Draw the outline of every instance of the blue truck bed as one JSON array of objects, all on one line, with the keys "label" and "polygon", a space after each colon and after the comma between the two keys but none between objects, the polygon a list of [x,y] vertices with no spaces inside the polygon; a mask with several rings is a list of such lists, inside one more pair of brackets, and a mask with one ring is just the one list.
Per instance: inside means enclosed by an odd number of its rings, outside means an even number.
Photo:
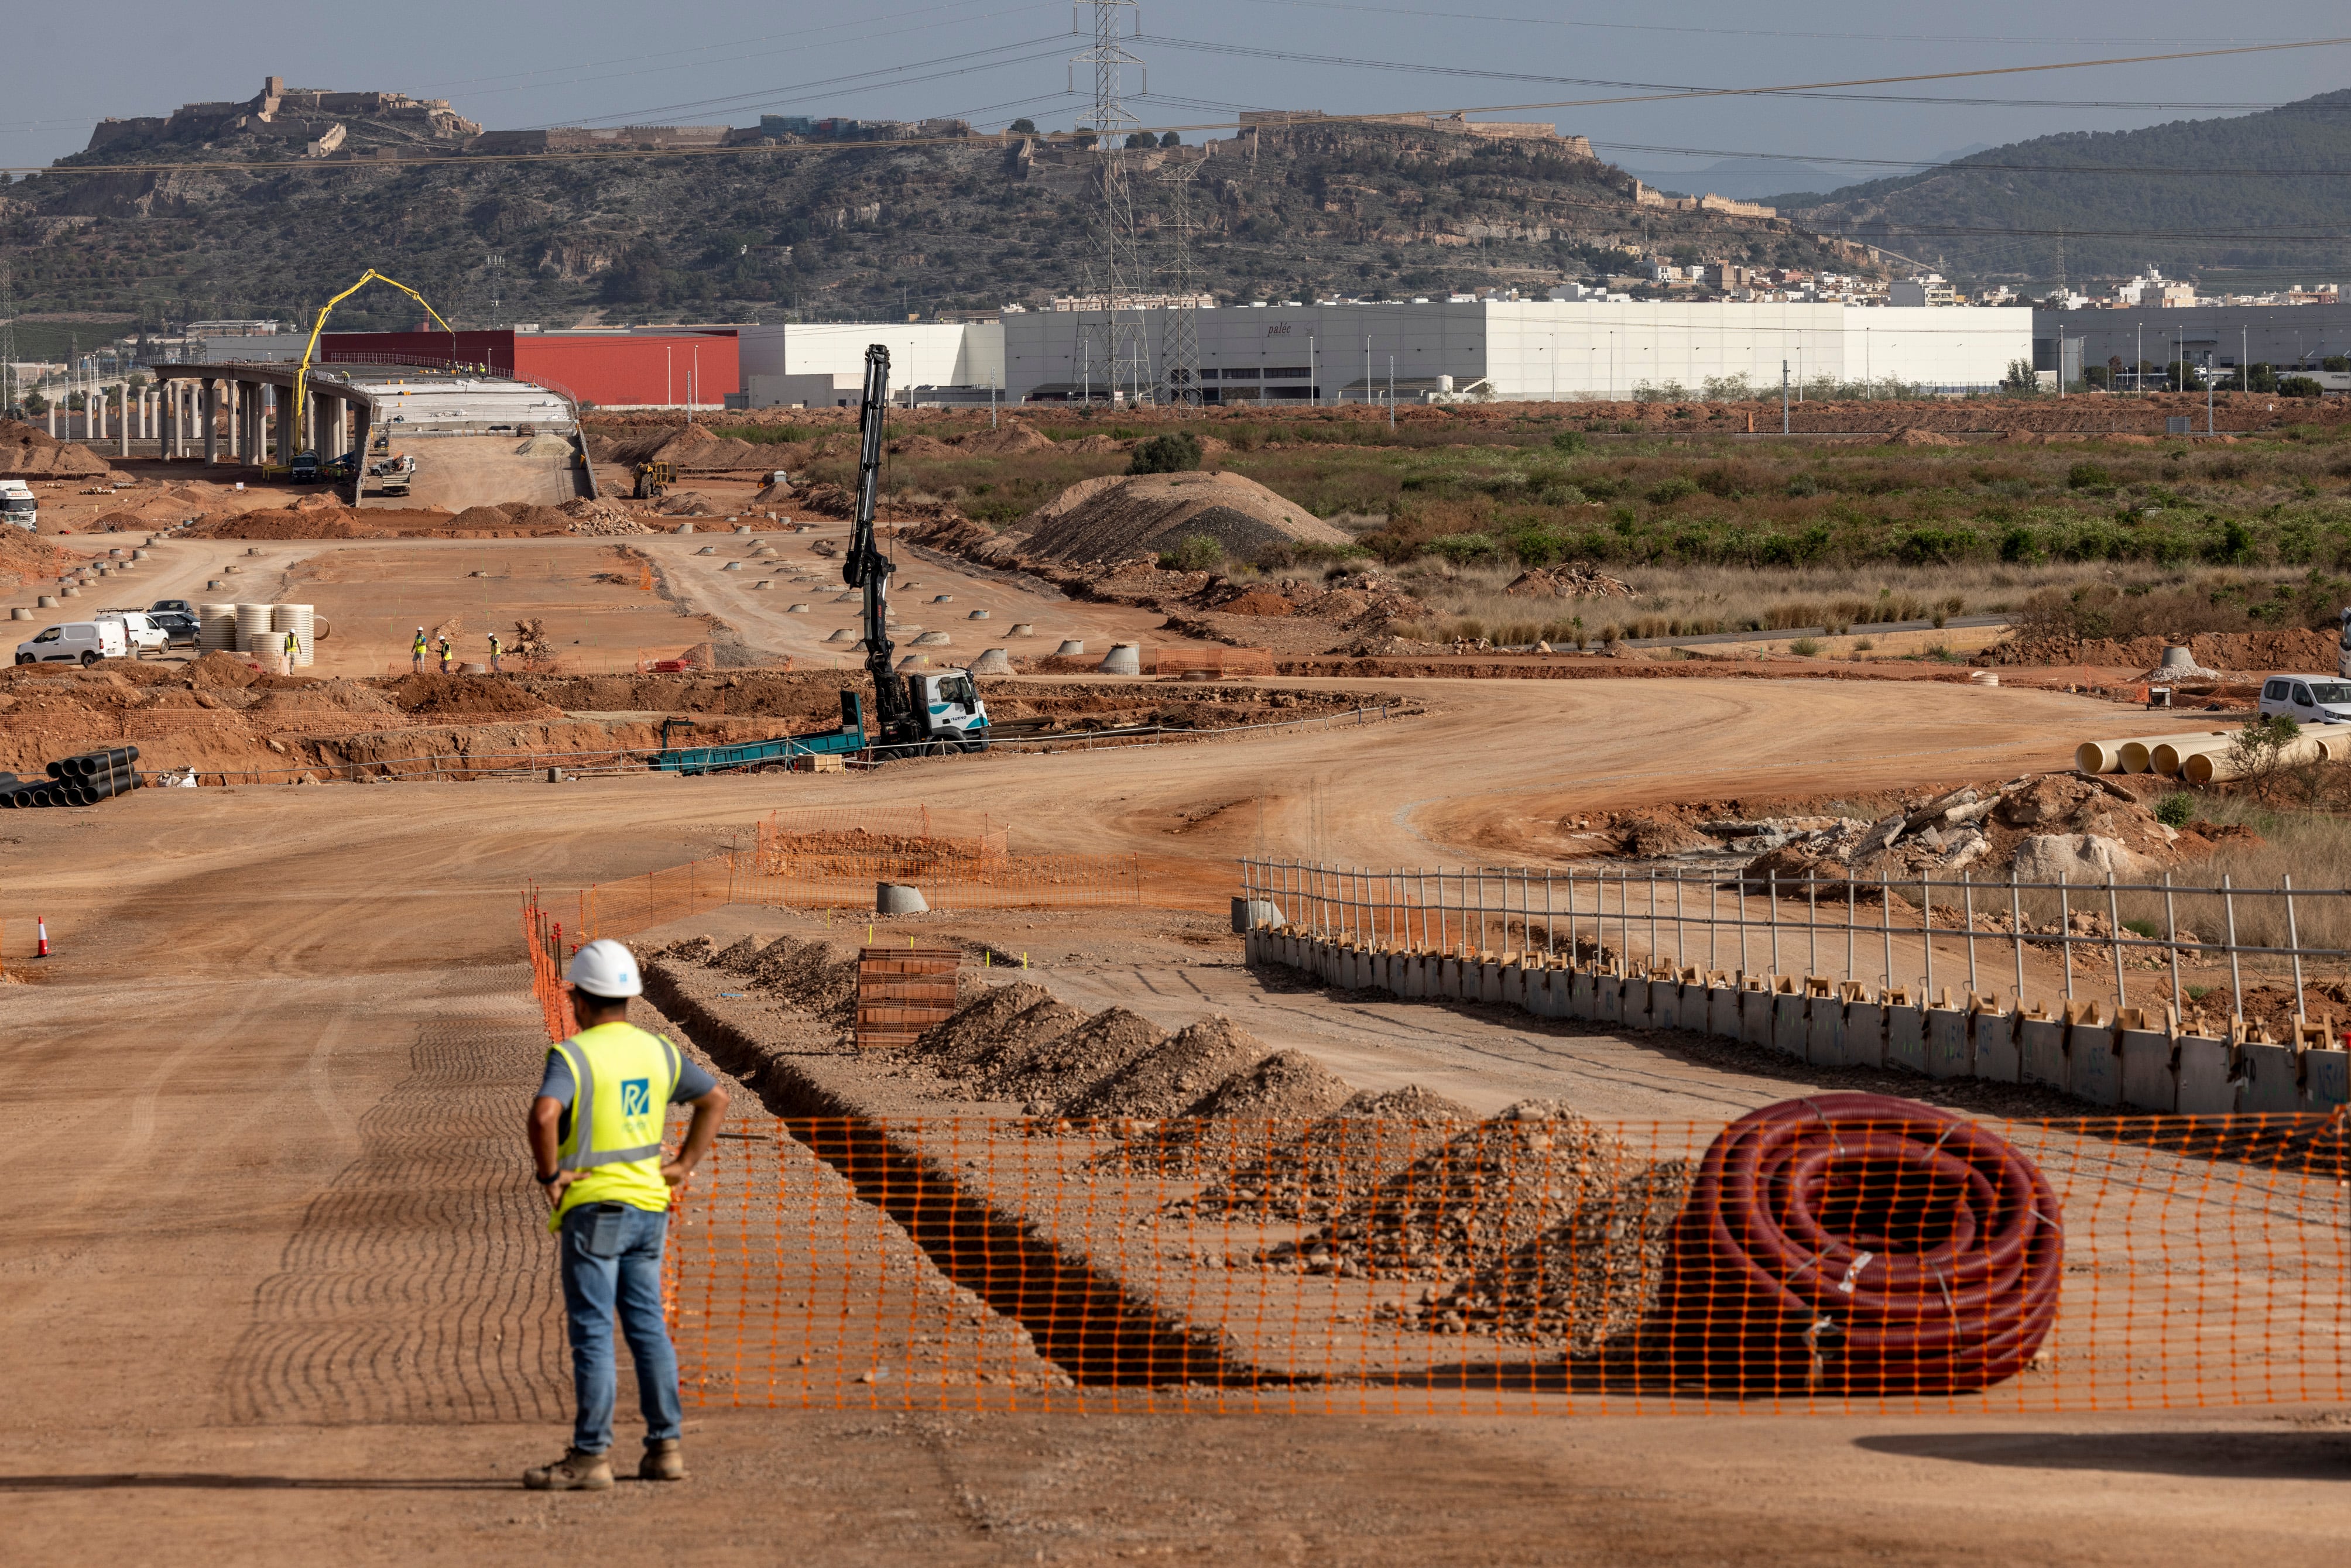
[{"label": "blue truck bed", "polygon": [[866,745],[861,694],[845,690],[841,694],[842,717],[839,728],[732,746],[663,748],[653,764],[658,770],[693,776],[807,755],[827,754],[842,755],[863,750]]}]

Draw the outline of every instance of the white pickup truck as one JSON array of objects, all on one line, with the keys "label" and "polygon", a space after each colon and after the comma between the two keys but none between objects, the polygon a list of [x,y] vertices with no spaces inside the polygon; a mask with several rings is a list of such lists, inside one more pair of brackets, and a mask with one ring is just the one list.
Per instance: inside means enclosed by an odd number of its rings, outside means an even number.
[{"label": "white pickup truck", "polygon": [[38,519],[37,502],[28,485],[20,480],[0,479],[0,521],[30,531],[37,531]]}]

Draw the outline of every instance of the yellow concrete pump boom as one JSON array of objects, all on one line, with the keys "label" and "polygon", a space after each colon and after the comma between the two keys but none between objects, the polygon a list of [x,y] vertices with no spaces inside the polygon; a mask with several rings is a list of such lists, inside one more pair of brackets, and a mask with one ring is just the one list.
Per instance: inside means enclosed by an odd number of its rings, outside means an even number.
[{"label": "yellow concrete pump boom", "polygon": [[455,331],[416,290],[371,268],[358,281],[329,300],[319,310],[308,339],[293,389],[293,407],[298,421],[307,392],[307,379],[319,335],[335,307],[371,281],[382,282],[406,294],[424,308],[431,319],[453,338],[453,361]]}]

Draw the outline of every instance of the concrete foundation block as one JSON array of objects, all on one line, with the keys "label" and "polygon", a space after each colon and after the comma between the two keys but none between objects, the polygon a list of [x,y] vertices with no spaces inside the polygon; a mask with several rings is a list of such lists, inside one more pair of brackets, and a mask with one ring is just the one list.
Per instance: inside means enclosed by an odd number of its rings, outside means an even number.
[{"label": "concrete foundation block", "polygon": [[1886,1062],[1887,1067],[1925,1075],[1927,1071],[1927,1056],[1925,1038],[1925,1008],[1904,1004],[1890,1006],[1886,1009]]},{"label": "concrete foundation block", "polygon": [[2177,1054],[2175,1110],[2179,1114],[2218,1115],[2231,1113],[2238,1109],[2239,1087],[2233,1049],[2227,1040],[2209,1037],[2181,1036],[2176,1042]]},{"label": "concrete foundation block", "polygon": [[1597,977],[1590,971],[1579,968],[1573,972],[1571,985],[1571,1016],[1586,1021],[1596,1020],[1599,1016]]},{"label": "concrete foundation block", "polygon": [[1475,967],[1474,988],[1468,973],[1465,969],[1465,988],[1475,999],[1482,1002],[1498,1003],[1502,1000],[1500,973],[1502,966],[1489,960],[1479,962]]},{"label": "concrete foundation block", "polygon": [[1624,984],[1621,977],[1604,973],[1595,978],[1595,1003],[1597,1021],[1612,1024],[1622,1024]]},{"label": "concrete foundation block", "polygon": [[1650,985],[1650,1026],[1656,1029],[1671,1029],[1678,1027],[1683,987],[1677,980],[1653,980]]},{"label": "concrete foundation block", "polygon": [[2133,1109],[2168,1113],[2177,1111],[2178,1083],[2173,1040],[2167,1031],[2127,1029],[2121,1031],[2120,1049],[2123,1105]]},{"label": "concrete foundation block", "polygon": [[1500,967],[1499,980],[1500,1000],[1503,1005],[1526,1010],[1528,998],[1527,985],[1527,971],[1519,964],[1507,964]]},{"label": "concrete foundation block", "polygon": [[1801,1061],[1806,1059],[1809,1037],[1808,998],[1801,995],[1779,994],[1772,998],[1773,1018],[1771,1045],[1774,1051]]},{"label": "concrete foundation block", "polygon": [[1773,1012],[1774,994],[1765,990],[1741,990],[1739,994],[1740,1028],[1737,1037],[1741,1043],[1760,1049],[1770,1049],[1774,1027]]},{"label": "concrete foundation block", "polygon": [[2306,1050],[2303,1058],[2304,1078],[2303,1108],[2308,1112],[2328,1112],[2351,1102],[2351,1051],[2339,1049]]},{"label": "concrete foundation block", "polygon": [[1971,1016],[1970,1038],[1973,1076],[1991,1082],[2016,1082],[2021,1079],[2020,1019],[2013,1013],[1977,1012]]},{"label": "concrete foundation block", "polygon": [[1708,988],[1698,982],[1685,982],[1678,988],[1677,1002],[1677,1027],[1702,1033],[1707,1031],[1708,1025]]},{"label": "concrete foundation block", "polygon": [[1620,1022],[1624,1027],[1646,1029],[1652,1027],[1654,1008],[1653,998],[1657,986],[1645,977],[1627,977],[1623,984],[1623,998],[1620,1007]]},{"label": "concrete foundation block", "polygon": [[2303,1092],[2301,1053],[2290,1045],[2249,1043],[2240,1047],[2240,1064],[2245,1075],[2237,1108],[2241,1113],[2286,1113],[2302,1111]]},{"label": "concrete foundation block", "polygon": [[1930,1078],[1948,1079],[1973,1076],[1970,1014],[1955,1009],[1933,1008],[1925,1010],[1925,1071]]},{"label": "concrete foundation block", "polygon": [[2076,1024],[2069,1030],[2067,1044],[2067,1092],[2074,1097],[2098,1107],[2118,1107],[2123,1103],[2121,1059],[2115,1028],[2107,1025]]},{"label": "concrete foundation block", "polygon": [[1545,1019],[1558,1019],[1569,1016],[1568,993],[1570,977],[1567,972],[1553,967],[1534,972],[1529,978],[1529,1010]]},{"label": "concrete foundation block", "polygon": [[2060,1020],[2026,1019],[2021,1026],[2019,1082],[2045,1084],[2063,1091],[2066,1086],[2065,1024]]},{"label": "concrete foundation block", "polygon": [[1854,1002],[1847,1005],[1844,1061],[1841,1065],[1882,1068],[1886,1065],[1886,1015],[1888,1009],[1881,1003]]},{"label": "concrete foundation block", "polygon": [[1442,960],[1439,972],[1437,994],[1441,997],[1451,999],[1461,999],[1463,996],[1464,974],[1464,962],[1458,957],[1447,956]]},{"label": "concrete foundation block", "polygon": [[1808,1012],[1805,1061],[1823,1066],[1842,1064],[1844,1057],[1844,1039],[1846,1023],[1846,1005],[1841,998],[1832,996],[1811,998]]}]

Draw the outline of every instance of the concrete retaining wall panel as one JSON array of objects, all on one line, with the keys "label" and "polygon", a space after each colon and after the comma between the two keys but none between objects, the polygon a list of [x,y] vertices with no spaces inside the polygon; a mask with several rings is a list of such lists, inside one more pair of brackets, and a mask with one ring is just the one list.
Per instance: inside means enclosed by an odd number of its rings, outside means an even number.
[{"label": "concrete retaining wall panel", "polygon": [[1489,1003],[1499,1003],[1503,1001],[1502,965],[1488,959],[1477,966],[1477,980],[1476,999]]},{"label": "concrete retaining wall panel", "polygon": [[2078,1024],[2070,1029],[2067,1045],[2067,1092],[2098,1107],[2119,1107],[2123,1103],[2123,1074],[2116,1031],[2111,1026]]},{"label": "concrete retaining wall panel", "polygon": [[1949,1079],[1973,1076],[1973,1064],[1970,1015],[1957,1009],[1928,1009],[1925,1015],[1926,1039],[1926,1072],[1934,1079]]},{"label": "concrete retaining wall panel", "polygon": [[1425,998],[1427,994],[1426,959],[1424,955],[1411,954],[1403,957],[1398,980],[1397,994],[1404,998],[1416,999]]},{"label": "concrete retaining wall panel", "polygon": [[2307,1051],[2304,1057],[2304,1110],[2326,1113],[2351,1102],[2351,1051],[2327,1049]]},{"label": "concrete retaining wall panel", "polygon": [[1528,1003],[1527,971],[1520,965],[1511,964],[1501,967],[1499,978],[1500,998],[1504,1005],[1525,1010]]},{"label": "concrete retaining wall panel", "polygon": [[1573,971],[1571,988],[1571,1015],[1577,1019],[1589,1021],[1599,1018],[1597,977],[1592,971],[1578,969]]},{"label": "concrete retaining wall panel", "polygon": [[1658,1029],[1672,1029],[1679,1027],[1684,988],[1678,981],[1653,981],[1650,988],[1650,1026]]},{"label": "concrete retaining wall panel", "polygon": [[1773,998],[1772,1049],[1798,1061],[1805,1061],[1809,1038],[1808,998],[1797,995],[1782,994]]},{"label": "concrete retaining wall panel", "polygon": [[1883,1068],[1885,1064],[1886,1008],[1881,1004],[1855,1002],[1847,1006],[1842,1065]]},{"label": "concrete retaining wall panel", "polygon": [[1654,994],[1662,988],[1645,977],[1628,977],[1625,982],[1620,1015],[1624,1027],[1646,1029],[1653,1027]]},{"label": "concrete retaining wall panel", "polygon": [[1974,1076],[1992,1082],[2017,1082],[2021,1077],[2020,1019],[2013,1014],[1979,1012],[1973,1016],[1970,1031]]},{"label": "concrete retaining wall panel", "polygon": [[2062,1091],[2066,1087],[2065,1025],[2060,1020],[2026,1019],[2021,1026],[2020,1054],[2020,1082],[2046,1084]]},{"label": "concrete retaining wall panel", "polygon": [[2298,1112],[2303,1108],[2300,1053],[2289,1045],[2247,1043],[2240,1048],[2240,1060],[2246,1078],[2240,1092],[2238,1109],[2246,1113],[2277,1113]]},{"label": "concrete retaining wall panel", "polygon": [[1732,987],[1715,986],[1708,988],[1708,1001],[1706,1032],[1724,1039],[1736,1040],[1740,1039],[1740,992]]},{"label": "concrete retaining wall panel", "polygon": [[2178,1082],[2172,1037],[2161,1030],[2124,1030],[2121,1036],[2122,1103],[2131,1108],[2169,1113],[2177,1109]]},{"label": "concrete retaining wall panel", "polygon": [[1742,1043],[1760,1049],[1770,1049],[1774,1027],[1773,993],[1761,990],[1743,990],[1739,993],[1740,1011],[1740,1030],[1737,1037]]},{"label": "concrete retaining wall panel", "polygon": [[1834,997],[1812,998],[1808,1018],[1808,1035],[1804,1060],[1811,1063],[1823,1066],[1840,1064],[1844,1059],[1844,1039],[1846,1008],[1842,999]]},{"label": "concrete retaining wall panel", "polygon": [[1886,1009],[1886,1066],[1924,1075],[1927,1071],[1924,1008],[1907,1005],[1896,1005]]},{"label": "concrete retaining wall panel", "polygon": [[1595,977],[1595,1013],[1597,1021],[1613,1024],[1621,1022],[1623,1004],[1623,983],[1620,977],[1604,974]]},{"label": "concrete retaining wall panel", "polygon": [[2187,1036],[2177,1040],[2176,1111],[2180,1114],[2212,1115],[2231,1113],[2238,1108],[2239,1086],[2235,1079],[2233,1051],[2228,1041],[2209,1037]]}]

